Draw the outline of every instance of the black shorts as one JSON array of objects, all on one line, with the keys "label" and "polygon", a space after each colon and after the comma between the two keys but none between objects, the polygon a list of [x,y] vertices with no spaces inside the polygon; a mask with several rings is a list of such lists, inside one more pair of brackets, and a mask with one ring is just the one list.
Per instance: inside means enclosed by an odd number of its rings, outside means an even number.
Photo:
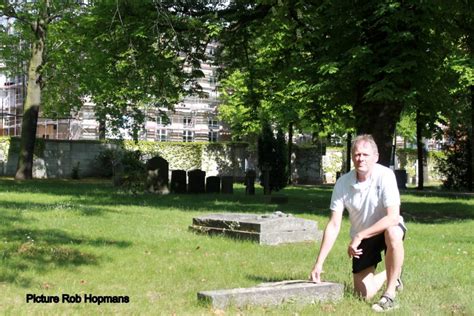
[{"label": "black shorts", "polygon": [[[352,272],[356,273],[360,272],[369,267],[373,266],[376,268],[377,264],[382,261],[381,253],[383,250],[385,254],[387,248],[385,242],[385,237],[383,232],[370,238],[362,240],[361,244],[359,245],[359,249],[363,249],[363,254],[358,258],[352,258]],[[404,234],[403,239],[404,239],[406,231],[406,227],[402,224],[398,225],[402,228]]]}]

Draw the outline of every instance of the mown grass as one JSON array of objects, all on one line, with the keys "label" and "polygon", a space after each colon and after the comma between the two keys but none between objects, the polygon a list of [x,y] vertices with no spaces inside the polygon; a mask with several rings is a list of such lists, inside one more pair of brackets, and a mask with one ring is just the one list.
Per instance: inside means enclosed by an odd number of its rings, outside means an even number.
[{"label": "mown grass", "polygon": [[[256,196],[245,196],[241,186],[237,186],[233,195],[129,195],[118,192],[107,182],[93,180],[71,181],[60,180],[18,182],[8,179],[0,179],[0,313],[8,315],[95,314],[186,315],[315,315],[319,314],[364,315],[371,313],[370,305],[352,296],[350,262],[346,255],[349,225],[346,219],[340,236],[325,266],[325,280],[346,284],[345,297],[339,302],[299,306],[292,304],[275,307],[230,308],[224,311],[214,310],[196,300],[196,292],[206,290],[252,286],[262,282],[306,278],[315,259],[317,244],[305,243],[276,246],[262,246],[249,242],[194,234],[188,230],[193,217],[207,213],[224,212],[266,213],[278,210],[316,221],[323,227],[327,221],[331,187],[289,187],[283,191],[289,198],[289,203],[282,205],[269,204],[259,189]],[[402,196],[402,210],[410,228],[406,238],[405,290],[400,296],[401,308],[393,313],[401,315],[445,315],[474,313],[473,284],[474,198],[467,196],[443,195],[436,192],[427,194],[407,189]],[[129,304],[26,304],[27,293],[40,295],[85,294],[130,296]]]}]

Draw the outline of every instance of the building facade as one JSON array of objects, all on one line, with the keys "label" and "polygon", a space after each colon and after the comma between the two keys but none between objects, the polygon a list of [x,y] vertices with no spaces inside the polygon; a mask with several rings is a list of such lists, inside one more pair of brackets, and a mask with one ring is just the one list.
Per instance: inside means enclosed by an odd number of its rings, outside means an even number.
[{"label": "building facade", "polygon": [[[138,139],[153,141],[191,142],[213,142],[230,140],[229,130],[217,117],[217,111],[219,103],[219,97],[216,70],[212,63],[202,63],[201,67],[204,77],[197,80],[207,97],[187,96],[171,110],[164,108],[152,108],[146,110],[146,120]],[[67,118],[57,120],[53,120],[42,116],[41,111],[37,127],[37,137],[49,139],[87,139],[92,140],[99,139],[99,123],[95,116],[94,105],[91,101],[85,100],[81,110]],[[0,62],[0,101],[1,107],[0,136],[20,136],[23,106],[26,90],[25,77],[8,78],[5,74],[6,66]],[[205,51],[211,60],[216,47],[216,43],[210,43]],[[106,134],[107,139],[120,137],[129,138],[127,131],[122,131],[121,135]]]}]

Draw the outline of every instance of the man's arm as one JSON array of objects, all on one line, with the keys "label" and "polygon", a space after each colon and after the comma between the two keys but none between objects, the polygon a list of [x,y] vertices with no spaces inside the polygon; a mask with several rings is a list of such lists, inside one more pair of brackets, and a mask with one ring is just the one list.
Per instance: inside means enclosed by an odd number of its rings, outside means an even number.
[{"label": "man's arm", "polygon": [[355,235],[351,241],[348,248],[348,253],[350,257],[354,257],[358,258],[361,252],[358,247],[363,239],[366,239],[381,233],[388,229],[389,227],[398,225],[400,220],[399,216],[400,210],[399,204],[395,206],[391,206],[387,208],[387,214],[382,218],[371,226]]},{"label": "man's arm", "polygon": [[323,237],[320,250],[315,264],[311,272],[310,276],[310,280],[314,282],[321,283],[321,274],[323,271],[323,265],[336,240],[340,230],[342,219],[342,212],[332,211],[331,217],[324,231]]}]

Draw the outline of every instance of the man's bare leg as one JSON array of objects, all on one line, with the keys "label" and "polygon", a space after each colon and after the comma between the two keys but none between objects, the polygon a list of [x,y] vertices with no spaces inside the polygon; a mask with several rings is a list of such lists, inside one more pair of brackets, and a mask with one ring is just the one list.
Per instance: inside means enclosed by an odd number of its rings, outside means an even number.
[{"label": "man's bare leg", "polygon": [[393,226],[385,231],[385,242],[387,246],[387,250],[385,258],[385,262],[387,278],[387,287],[385,293],[391,296],[391,297],[395,297],[396,293],[397,280],[400,276],[404,260],[404,252],[403,237],[404,233],[401,227],[397,226]]},{"label": "man's bare leg", "polygon": [[365,269],[360,272],[353,274],[354,286],[354,290],[356,295],[358,295],[367,300],[369,300],[374,297],[384,284],[386,280],[386,272],[384,271],[374,275],[375,267],[370,267]]}]

